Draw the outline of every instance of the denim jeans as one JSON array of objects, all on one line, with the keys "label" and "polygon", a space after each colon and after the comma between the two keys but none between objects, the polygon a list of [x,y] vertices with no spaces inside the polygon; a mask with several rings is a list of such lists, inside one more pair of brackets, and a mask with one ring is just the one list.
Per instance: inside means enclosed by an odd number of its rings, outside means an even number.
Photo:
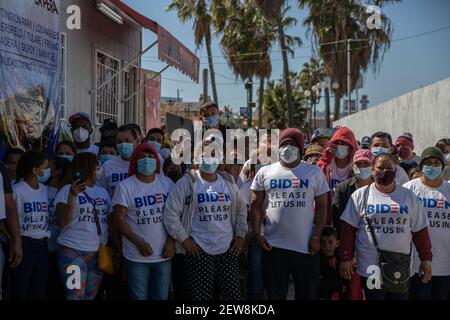
[{"label": "denim jeans", "polygon": [[262,264],[263,250],[254,239],[252,239],[249,246],[249,250],[248,254],[249,258],[249,266],[250,270],[249,274],[248,287],[247,300],[262,300],[263,298],[264,285],[263,281]]},{"label": "denim jeans", "polygon": [[128,282],[130,294],[130,298],[134,300],[167,300],[168,298],[171,276],[171,260],[166,260],[161,262],[151,263],[147,263],[135,262],[125,259],[125,268],[128,278]]},{"label": "denim jeans", "polygon": [[418,274],[415,274],[412,279],[411,286],[411,293],[414,300],[450,300],[450,276],[432,276],[431,280],[427,284],[422,283],[420,278]]},{"label": "denim jeans", "polygon": [[22,237],[22,243],[23,255],[21,263],[11,271],[11,297],[15,300],[42,300],[46,299],[47,293],[47,287],[49,268],[49,264],[50,266],[47,239],[35,239],[26,237]]}]

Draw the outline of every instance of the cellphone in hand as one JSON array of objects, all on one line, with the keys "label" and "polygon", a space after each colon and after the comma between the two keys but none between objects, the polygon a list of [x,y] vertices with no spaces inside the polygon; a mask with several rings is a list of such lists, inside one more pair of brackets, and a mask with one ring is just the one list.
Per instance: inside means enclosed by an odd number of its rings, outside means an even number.
[{"label": "cellphone in hand", "polygon": [[83,178],[82,180],[82,176],[80,172],[76,172],[73,177],[72,180],[74,182],[78,180],[78,183],[76,184],[80,184],[84,183]]}]

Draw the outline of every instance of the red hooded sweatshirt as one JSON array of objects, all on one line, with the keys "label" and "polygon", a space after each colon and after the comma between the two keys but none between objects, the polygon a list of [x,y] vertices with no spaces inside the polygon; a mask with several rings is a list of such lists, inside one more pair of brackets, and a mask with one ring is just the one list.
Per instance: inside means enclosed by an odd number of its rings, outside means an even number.
[{"label": "red hooded sweatshirt", "polygon": [[156,149],[151,145],[147,143],[142,143],[135,148],[130,158],[130,162],[129,166],[128,177],[132,176],[132,175],[136,174],[137,170],[137,163],[138,157],[141,152],[146,151],[152,153],[157,163],[155,173],[159,173],[160,171],[160,161],[158,153]]},{"label": "red hooded sweatshirt", "polygon": [[[321,158],[317,164],[323,171],[330,186],[331,174],[331,165],[334,160],[335,155],[333,154],[327,153],[327,147],[339,141],[345,142],[351,146],[349,152],[350,156],[349,158],[351,162],[354,154],[358,150],[358,146],[353,132],[349,128],[343,127],[337,130],[332,137],[329,142],[325,147]],[[327,215],[327,224],[331,224],[331,204],[332,192],[329,192],[328,206]],[[352,170],[347,178],[351,178],[353,174]]]}]

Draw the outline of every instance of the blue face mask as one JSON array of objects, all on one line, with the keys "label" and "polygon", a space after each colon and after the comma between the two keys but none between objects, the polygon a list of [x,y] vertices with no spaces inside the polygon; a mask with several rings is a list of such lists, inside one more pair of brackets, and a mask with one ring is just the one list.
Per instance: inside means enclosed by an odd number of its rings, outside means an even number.
[{"label": "blue face mask", "polygon": [[129,159],[130,158],[132,154],[134,149],[134,145],[131,143],[120,143],[122,144],[118,144],[117,147],[118,152],[121,156],[121,157],[125,159]]},{"label": "blue face mask", "polygon": [[74,157],[75,156],[69,155],[65,155],[66,154],[62,155],[59,155],[58,157],[67,159],[68,160],[70,161],[68,162],[72,162]]},{"label": "blue face mask", "polygon": [[39,183],[43,183],[47,182],[47,181],[50,177],[51,173],[51,169],[50,168],[46,168],[48,169],[43,170],[43,174],[42,176],[38,176],[38,181]]},{"label": "blue face mask", "polygon": [[374,157],[378,156],[380,154],[387,154],[389,153],[389,149],[388,148],[380,147],[373,147],[372,149],[371,147],[371,152]]},{"label": "blue face mask", "polygon": [[146,157],[147,158],[142,158],[137,160],[137,171],[141,174],[145,176],[148,176],[154,173],[156,169],[157,163],[155,159]]},{"label": "blue face mask", "polygon": [[161,144],[156,141],[148,141],[148,143],[154,147],[157,151],[159,154],[161,150]]},{"label": "blue face mask", "polygon": [[219,165],[218,163],[209,163],[211,164],[205,163],[203,162],[200,166],[200,170],[204,172],[205,173],[210,174],[215,173]]},{"label": "blue face mask", "polygon": [[357,178],[362,180],[366,180],[371,176],[372,172],[372,167],[360,168],[356,167],[354,170],[354,173]]},{"label": "blue face mask", "polygon": [[101,154],[99,157],[99,159],[102,165],[103,165],[108,161],[112,159],[116,158],[116,156],[111,154]]},{"label": "blue face mask", "polygon": [[206,118],[206,126],[210,128],[215,127],[219,122],[219,115],[213,115]]},{"label": "blue face mask", "polygon": [[424,165],[422,169],[422,170],[424,174],[428,179],[433,180],[441,176],[442,172],[442,167],[436,167],[428,166]]}]

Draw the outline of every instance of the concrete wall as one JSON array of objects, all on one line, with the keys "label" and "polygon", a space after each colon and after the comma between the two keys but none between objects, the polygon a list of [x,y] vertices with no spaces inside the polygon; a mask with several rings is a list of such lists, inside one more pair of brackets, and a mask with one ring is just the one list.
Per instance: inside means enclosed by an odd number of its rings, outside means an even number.
[{"label": "concrete wall", "polygon": [[354,132],[357,139],[361,139],[365,134],[369,136],[377,131],[387,131],[392,135],[393,139],[405,132],[410,132],[414,137],[416,154],[420,154],[423,149],[434,144],[440,139],[444,137],[450,138],[450,77],[431,85],[411,92],[352,115],[333,122],[333,127],[338,125],[348,127]]},{"label": "concrete wall", "polygon": [[[83,111],[89,113],[95,120],[95,111],[92,105],[91,96],[89,91],[93,89],[96,70],[95,59],[95,49],[99,50],[119,60],[121,67],[140,53],[141,45],[141,26],[125,23],[120,25],[111,20],[96,9],[95,1],[91,0],[62,0],[61,30],[66,33],[67,44],[66,65],[66,117],[78,111]],[[81,8],[81,30],[66,30],[66,24],[67,14],[65,14],[67,6],[74,4]],[[119,95],[121,100],[123,97],[123,72],[120,76]],[[123,119],[123,112],[125,112],[123,103],[119,103],[120,115],[120,119]],[[143,102],[138,102],[139,107],[143,107]],[[140,116],[139,118],[143,124],[144,117]],[[136,113],[142,115],[143,110]],[[143,98],[143,93],[138,96]]]}]

